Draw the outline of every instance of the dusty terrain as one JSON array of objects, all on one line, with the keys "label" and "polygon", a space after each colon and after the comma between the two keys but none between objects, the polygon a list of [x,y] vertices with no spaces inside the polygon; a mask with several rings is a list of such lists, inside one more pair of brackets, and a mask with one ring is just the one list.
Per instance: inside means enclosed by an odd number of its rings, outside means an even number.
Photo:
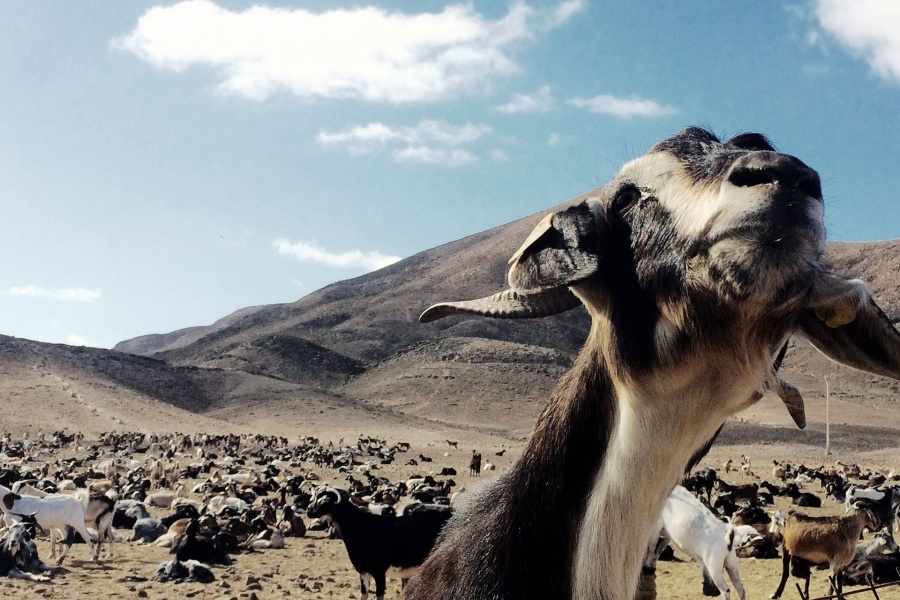
[{"label": "dusty terrain", "polygon": [[[323,532],[309,532],[305,538],[287,538],[285,549],[260,551],[236,555],[233,566],[213,568],[217,580],[212,584],[158,582],[151,580],[156,566],[169,558],[168,549],[123,542],[115,545],[115,557],[91,564],[86,546],[74,546],[63,567],[46,583],[0,579],[0,598],[95,599],[100,595],[111,598],[266,598],[359,599],[358,577],[352,569],[341,540],[328,540]],[[453,437],[459,448],[451,448],[447,443],[447,430],[431,432],[402,428],[386,438],[387,442],[408,441],[413,444],[407,456],[423,454],[434,458],[428,466],[406,466],[406,455],[400,454],[394,464],[381,467],[376,474],[395,481],[447,466],[455,467],[460,474],[454,478],[460,488],[474,483],[466,472],[472,449],[478,449],[498,470],[482,472],[482,480],[495,476],[511,465],[521,451],[522,443],[479,433]],[[780,444],[755,445],[717,446],[702,463],[721,470],[721,465],[728,457],[738,463],[741,454],[749,454],[757,476],[770,479],[772,459],[789,459],[795,464],[819,465],[839,458],[846,462],[862,458],[864,464],[874,469],[900,465],[898,449],[841,453],[826,458],[820,449]],[[702,597],[697,567],[689,562],[660,562],[657,585],[660,598],[689,599]],[[750,599],[761,599],[775,589],[781,569],[781,560],[740,559],[741,575]],[[304,464],[326,480],[340,485],[343,476],[330,469]],[[338,444],[339,436],[330,436],[327,429],[312,427],[303,431],[303,435],[318,435],[324,444],[330,439]],[[399,598],[400,582],[396,572],[388,574],[388,598]],[[843,508],[828,499],[822,509],[804,509],[811,514],[838,514]],[[827,584],[821,571],[814,576],[812,590],[814,595],[824,594]],[[879,597],[883,599],[900,599],[900,587],[881,591]],[[746,483],[752,478],[735,472],[724,478],[731,483]],[[45,559],[49,553],[49,542],[40,540],[39,550]],[[798,598],[792,579],[784,598]],[[778,508],[787,509],[784,500],[778,498]],[[819,492],[817,483],[809,489]],[[503,457],[495,454],[504,449]],[[345,444],[356,438],[347,437]],[[168,511],[154,510],[159,515]]]}]

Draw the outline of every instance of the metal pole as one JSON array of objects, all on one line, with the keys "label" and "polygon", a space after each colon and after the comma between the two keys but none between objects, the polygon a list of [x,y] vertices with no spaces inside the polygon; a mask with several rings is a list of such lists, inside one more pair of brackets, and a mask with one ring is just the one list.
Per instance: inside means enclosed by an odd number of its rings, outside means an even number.
[{"label": "metal pole", "polygon": [[825,377],[826,391],[826,456],[831,456],[830,445],[830,393],[829,387],[828,376]]}]

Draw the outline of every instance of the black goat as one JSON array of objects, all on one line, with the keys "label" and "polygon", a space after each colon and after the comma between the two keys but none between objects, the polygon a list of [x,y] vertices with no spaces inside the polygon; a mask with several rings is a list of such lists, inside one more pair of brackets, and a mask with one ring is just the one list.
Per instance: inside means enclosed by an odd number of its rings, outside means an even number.
[{"label": "black goat", "polygon": [[400,569],[404,584],[413,571],[424,562],[434,545],[440,531],[450,516],[450,508],[442,506],[412,505],[399,517],[376,515],[351,503],[349,492],[333,487],[323,487],[315,493],[306,514],[312,518],[328,517],[343,539],[352,565],[360,575],[361,600],[367,600],[369,587],[368,575],[375,580],[375,595],[378,600],[383,600],[386,586],[386,571],[392,566]]},{"label": "black goat", "polygon": [[889,530],[893,527],[895,519],[900,511],[900,487],[876,489],[875,491],[881,492],[880,498],[869,498],[863,497],[850,500],[851,508],[858,510],[868,509],[872,511],[879,523],[879,528],[886,528]]},{"label": "black goat", "polygon": [[0,574],[12,578],[29,579],[35,581],[48,581],[49,577],[39,574],[51,569],[39,559],[36,545],[34,541],[35,532],[38,526],[33,515],[20,515],[21,521],[11,526],[0,541]]},{"label": "black goat", "polygon": [[712,491],[718,478],[715,470],[707,467],[698,470],[693,474],[685,477],[682,486],[695,493],[699,497],[701,492],[705,492],[707,502],[712,503]]},{"label": "black goat", "polygon": [[170,553],[175,555],[178,562],[184,562],[194,560],[207,564],[213,564],[228,565],[232,562],[225,549],[215,535],[206,535],[202,533],[197,519],[190,519],[184,532],[174,539]]}]

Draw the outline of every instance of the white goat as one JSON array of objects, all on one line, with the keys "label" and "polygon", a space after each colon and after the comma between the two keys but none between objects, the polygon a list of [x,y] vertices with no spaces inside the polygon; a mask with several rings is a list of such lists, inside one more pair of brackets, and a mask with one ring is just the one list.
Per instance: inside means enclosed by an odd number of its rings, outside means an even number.
[{"label": "white goat", "polygon": [[727,571],[740,599],[745,600],[745,591],[740,579],[737,557],[735,553],[735,536],[734,525],[723,523],[691,493],[680,485],[674,488],[667,500],[662,512],[662,523],[671,541],[698,565],[703,577],[704,569],[725,599],[730,600],[730,591],[723,575],[723,569]]},{"label": "white goat", "polygon": [[176,498],[184,498],[189,496],[185,485],[179,482],[173,490],[158,491],[147,495],[144,501],[148,506],[169,509]]},{"label": "white goat", "polygon": [[[48,531],[57,530],[66,532],[70,529],[78,532],[89,546],[93,561],[99,560],[97,545],[92,543],[92,538],[86,527],[84,505],[79,498],[63,495],[53,495],[42,497],[19,496],[4,486],[0,485],[0,497],[2,501],[0,505],[4,513],[4,518],[8,524],[19,520],[19,515],[33,515],[39,526]],[[55,564],[60,565],[68,552],[69,546],[64,544],[62,551],[58,557]]]},{"label": "white goat", "polygon": [[[900,335],[870,297],[865,284],[828,273],[823,260],[825,241],[822,192],[818,175],[795,157],[777,152],[763,135],[746,133],[724,143],[707,131],[692,127],[654,146],[648,154],[625,165],[612,181],[564,209],[544,216],[513,255],[508,275],[510,289],[482,299],[433,305],[419,317],[425,323],[459,313],[506,318],[542,318],[584,305],[592,321],[585,346],[540,417],[521,456],[506,472],[473,496],[448,523],[434,551],[405,590],[405,600],[516,598],[532,597],[586,600],[632,600],[646,549],[667,496],[696,452],[710,442],[728,417],[758,401],[766,391],[778,392],[798,426],[805,426],[804,405],[798,391],[776,375],[773,365],[792,334],[801,334],[830,357],[863,370],[900,379]],[[485,240],[479,251],[495,247],[497,240]],[[525,235],[526,223],[514,224]]]}]

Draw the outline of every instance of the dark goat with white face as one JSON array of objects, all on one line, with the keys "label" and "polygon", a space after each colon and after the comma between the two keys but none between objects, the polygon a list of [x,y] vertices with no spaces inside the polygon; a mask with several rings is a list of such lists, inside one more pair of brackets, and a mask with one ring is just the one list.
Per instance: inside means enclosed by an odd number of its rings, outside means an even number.
[{"label": "dark goat with white face", "polygon": [[541,317],[585,305],[593,321],[585,347],[540,417],[521,459],[507,472],[468,501],[446,527],[437,547],[404,592],[407,599],[567,598],[617,600],[633,599],[642,558],[665,499],[691,460],[729,416],[757,401],[766,389],[782,396],[798,425],[805,425],[802,400],[794,388],[777,377],[773,365],[791,334],[804,335],[831,358],[874,373],[900,378],[900,336],[872,301],[864,284],[825,273],[820,261],[825,247],[822,197],[818,175],[796,158],[776,152],[763,135],[745,134],[723,143],[702,129],[687,129],[623,167],[612,181],[587,195],[582,203],[544,218],[510,260],[509,290],[485,299],[437,304],[421,315],[422,322],[462,313],[507,318]]}]

